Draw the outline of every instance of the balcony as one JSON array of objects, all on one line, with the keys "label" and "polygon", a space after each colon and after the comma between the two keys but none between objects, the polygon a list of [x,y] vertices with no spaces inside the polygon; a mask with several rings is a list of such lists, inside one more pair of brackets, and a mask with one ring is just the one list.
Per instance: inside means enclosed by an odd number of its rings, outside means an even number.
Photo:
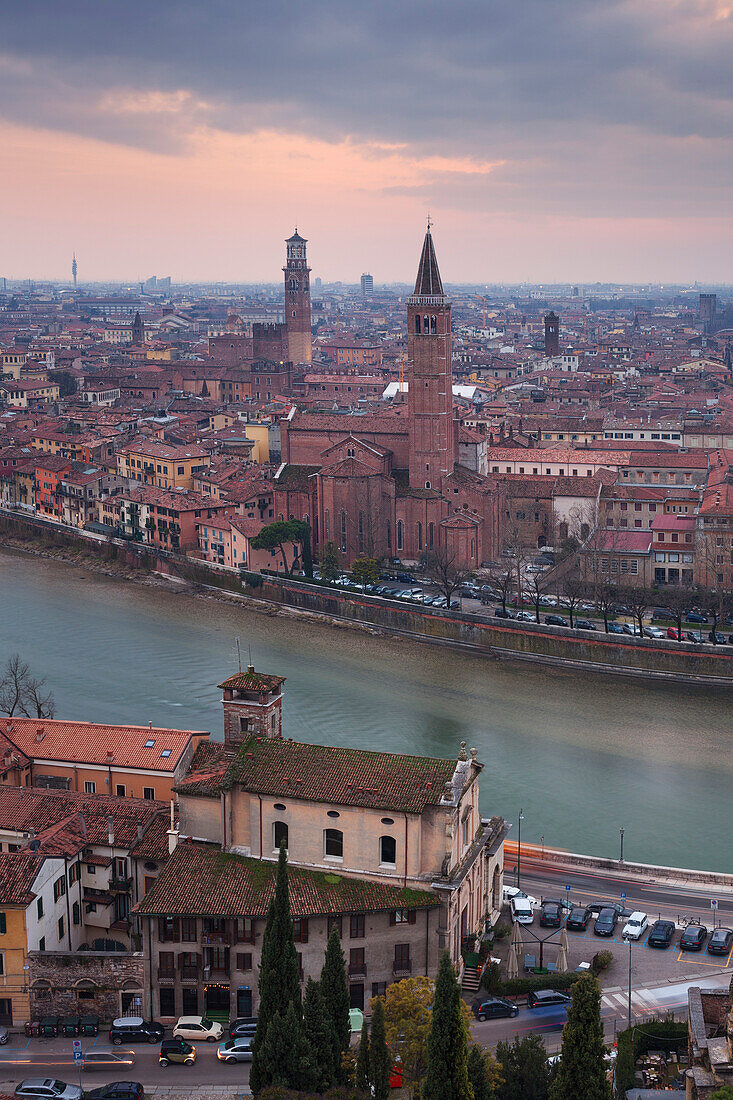
[{"label": "balcony", "polygon": [[158,967],[157,972],[158,981],[174,982],[176,978],[176,973],[174,969],[170,968],[164,968]]},{"label": "balcony", "polygon": [[202,942],[204,945],[217,946],[227,946],[231,945],[231,936],[228,931],[212,932],[204,932],[202,935]]},{"label": "balcony", "polygon": [[350,977],[355,976],[367,976],[367,967],[366,963],[356,963],[354,964],[349,964],[348,969],[348,973]]},{"label": "balcony", "polygon": [[179,972],[181,982],[182,981],[197,981],[199,974],[199,965],[182,965]]},{"label": "balcony", "polygon": [[113,892],[127,892],[131,888],[132,882],[132,876],[122,878],[115,876],[110,880],[109,889]]},{"label": "balcony", "polygon": [[412,964],[410,959],[394,960],[392,971],[393,971],[393,976],[398,979],[411,976],[412,968]]}]

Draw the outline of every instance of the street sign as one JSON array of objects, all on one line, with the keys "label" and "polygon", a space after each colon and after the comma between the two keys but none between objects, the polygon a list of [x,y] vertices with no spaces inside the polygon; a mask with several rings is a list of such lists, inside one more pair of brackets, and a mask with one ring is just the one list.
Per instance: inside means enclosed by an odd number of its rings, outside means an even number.
[{"label": "street sign", "polygon": [[82,1049],[82,1042],[78,1039],[73,1041],[72,1045],[73,1051],[73,1056],[75,1065],[79,1065],[82,1061],[83,1056]]},{"label": "street sign", "polygon": [[718,908],[718,899],[711,899],[710,904],[711,909],[714,910]]},{"label": "street sign", "polygon": [[622,901],[626,899],[626,895],[627,896],[625,892],[621,892],[620,897]]}]

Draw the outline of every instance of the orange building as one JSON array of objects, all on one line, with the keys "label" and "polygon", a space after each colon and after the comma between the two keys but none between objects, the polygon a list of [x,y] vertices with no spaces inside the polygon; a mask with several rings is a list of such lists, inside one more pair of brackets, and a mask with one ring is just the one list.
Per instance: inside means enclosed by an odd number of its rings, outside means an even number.
[{"label": "orange building", "polygon": [[35,461],[35,480],[34,503],[37,514],[61,520],[61,499],[59,488],[61,480],[70,473],[72,466],[72,460],[61,456],[45,455]]}]

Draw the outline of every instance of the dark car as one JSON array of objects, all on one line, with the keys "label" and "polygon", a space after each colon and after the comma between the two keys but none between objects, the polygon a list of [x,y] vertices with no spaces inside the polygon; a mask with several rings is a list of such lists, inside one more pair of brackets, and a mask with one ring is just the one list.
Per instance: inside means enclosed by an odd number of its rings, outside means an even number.
[{"label": "dark car", "polygon": [[509,619],[513,619],[514,615],[511,611],[505,610],[500,607],[494,608],[494,617]]},{"label": "dark car", "polygon": [[529,992],[527,996],[527,1006],[531,1009],[538,1009],[554,1007],[561,1007],[566,1008],[571,1002],[571,997],[561,992],[554,990],[544,989],[546,990],[537,990]]},{"label": "dark car", "polygon": [[241,1017],[232,1021],[229,1028],[229,1036],[233,1038],[254,1036],[257,1029],[257,1017]]},{"label": "dark car", "polygon": [[615,910],[619,918],[624,917],[629,917],[632,911],[619,902],[614,902],[608,900],[588,903],[588,908],[592,914],[598,915],[603,909],[610,908]]},{"label": "dark car", "polygon": [[688,611],[685,616],[687,621],[700,624],[706,624],[708,620],[707,615],[701,613],[696,611]]},{"label": "dark car", "polygon": [[547,900],[542,903],[540,914],[540,925],[544,927],[560,927],[562,921],[563,907],[557,902],[553,900]]},{"label": "dark car", "polygon": [[592,915],[592,910],[587,907],[574,906],[567,918],[566,926],[568,929],[581,931],[585,930]]},{"label": "dark car", "polygon": [[608,633],[615,634],[624,634],[625,632],[622,625],[617,623],[609,623],[608,628]]},{"label": "dark car", "polygon": [[653,925],[649,933],[647,941],[647,946],[664,949],[670,946],[675,931],[675,926],[674,922],[667,920],[657,920]]},{"label": "dark car", "polygon": [[694,950],[701,951],[708,934],[708,929],[700,924],[692,923],[686,928],[681,937],[679,946],[681,950]]},{"label": "dark car", "polygon": [[702,632],[697,630],[686,631],[686,640],[697,644],[702,644],[705,640],[704,636]]},{"label": "dark car", "polygon": [[568,621],[562,617],[557,615],[552,614],[546,616],[544,621],[546,625],[551,625],[565,627],[569,626]]},{"label": "dark car", "polygon": [[594,926],[594,934],[598,935],[609,936],[613,935],[619,918],[619,914],[615,908],[607,907],[602,909],[596,919]]},{"label": "dark car", "polygon": [[140,1082],[120,1081],[110,1083],[87,1092],[86,1096],[87,1100],[144,1100],[144,1088]]},{"label": "dark car", "polygon": [[724,635],[718,632],[710,631],[708,634],[708,641],[714,644],[721,645],[726,645],[726,639]]},{"label": "dark car", "polygon": [[164,1037],[164,1027],[156,1021],[146,1021],[140,1017],[123,1017],[113,1021],[109,1034],[111,1042],[115,1045],[120,1045],[135,1042],[159,1043]]},{"label": "dark car", "polygon": [[720,927],[713,930],[707,945],[707,952],[710,954],[727,955],[733,946],[733,930],[726,928]]},{"label": "dark car", "polygon": [[193,1065],[196,1060],[196,1048],[191,1044],[180,1038],[165,1040],[161,1043],[159,1058],[159,1064],[164,1067],[173,1064]]},{"label": "dark car", "polygon": [[411,575],[405,572],[400,571],[395,573],[395,578],[399,581],[408,584],[415,584],[415,578]]},{"label": "dark car", "polygon": [[592,622],[586,619],[575,619],[574,623],[574,627],[577,629],[591,630],[596,631],[596,625]]},{"label": "dark car", "polygon": [[510,1000],[498,997],[486,997],[484,998],[478,998],[471,1004],[472,1011],[477,1020],[482,1021],[493,1018],[506,1017],[516,1017],[519,1011],[518,1006]]}]

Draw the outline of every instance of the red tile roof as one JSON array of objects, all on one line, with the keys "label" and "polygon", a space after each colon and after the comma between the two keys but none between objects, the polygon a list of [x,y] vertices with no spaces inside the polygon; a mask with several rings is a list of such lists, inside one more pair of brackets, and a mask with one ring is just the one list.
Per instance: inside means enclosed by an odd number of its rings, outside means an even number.
[{"label": "red tile roof", "polygon": [[0,905],[12,905],[27,906],[36,896],[31,888],[42,866],[42,861],[34,853],[18,852],[19,853],[0,854]]},{"label": "red tile roof", "polygon": [[285,682],[285,677],[255,672],[254,667],[250,666],[246,672],[240,672],[228,678],[218,686],[223,690],[262,692],[275,692],[281,684]]},{"label": "red tile roof", "polygon": [[[265,917],[274,892],[276,864],[221,851],[216,845],[184,840],[177,846],[161,874],[134,911],[143,915],[200,915]],[[440,903],[433,893],[348,877],[337,873],[316,872],[290,865],[288,871],[291,912],[297,917],[410,908],[432,908]]]},{"label": "red tile roof", "polygon": [[[0,731],[25,754],[33,759],[106,765],[111,762],[114,766],[173,773],[192,737],[208,737],[207,733],[200,731],[165,729],[142,726],[116,726],[75,721],[0,717]],[[145,747],[148,741],[155,742],[151,747]],[[163,756],[162,752],[170,752],[170,756]]]}]

